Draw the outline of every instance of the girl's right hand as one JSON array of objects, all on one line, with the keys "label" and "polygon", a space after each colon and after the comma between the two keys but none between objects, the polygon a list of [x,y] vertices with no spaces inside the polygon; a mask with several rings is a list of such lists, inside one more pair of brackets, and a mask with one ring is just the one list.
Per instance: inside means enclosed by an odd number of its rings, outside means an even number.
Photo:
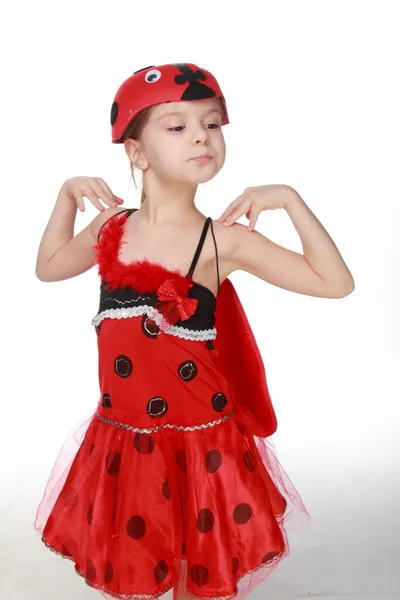
[{"label": "girl's right hand", "polygon": [[62,191],[64,191],[71,200],[75,202],[81,211],[85,211],[85,206],[83,201],[83,197],[87,197],[92,203],[96,207],[101,211],[105,211],[105,207],[100,203],[100,199],[110,207],[115,207],[123,203],[124,200],[114,195],[109,187],[103,179],[99,177],[78,176],[67,179],[62,186]]}]

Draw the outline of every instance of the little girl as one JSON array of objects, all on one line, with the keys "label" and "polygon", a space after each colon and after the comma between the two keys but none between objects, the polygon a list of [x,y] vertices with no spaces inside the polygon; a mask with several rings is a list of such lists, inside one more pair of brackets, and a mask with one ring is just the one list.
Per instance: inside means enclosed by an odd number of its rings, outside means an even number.
[{"label": "little girl", "polygon": [[[97,264],[101,281],[99,308],[92,320],[98,343],[100,392],[94,412],[69,438],[77,447],[65,447],[55,465],[36,515],[35,526],[47,548],[73,561],[77,574],[107,598],[182,598],[242,600],[271,573],[289,553],[285,522],[308,524],[310,516],[293,484],[282,469],[267,438],[276,431],[277,421],[267,387],[263,362],[242,305],[227,275],[240,268],[274,284],[300,293],[323,297],[341,297],[353,291],[352,277],[330,238],[295,191],[288,186],[261,186],[247,189],[215,222],[197,210],[194,201],[198,184],[212,179],[223,167],[226,151],[221,126],[229,123],[225,99],[213,74],[194,64],[170,64],[138,70],[119,87],[111,109],[112,142],[123,143],[131,164],[143,172],[141,208],[121,209],[121,202],[101,178],[77,177],[64,182],[39,249],[36,274],[43,281],[55,281],[76,276]],[[258,214],[268,208],[285,208],[318,261],[315,269],[301,256],[234,222],[246,213],[252,231]],[[81,233],[72,237],[77,206],[84,211],[84,195],[101,211]]]}]

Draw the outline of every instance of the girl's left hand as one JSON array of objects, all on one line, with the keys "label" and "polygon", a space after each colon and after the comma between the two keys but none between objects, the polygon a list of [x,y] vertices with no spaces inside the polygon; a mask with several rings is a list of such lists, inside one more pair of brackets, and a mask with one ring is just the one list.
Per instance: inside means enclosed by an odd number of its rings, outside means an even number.
[{"label": "girl's left hand", "polygon": [[221,222],[225,220],[224,225],[229,226],[244,214],[250,222],[248,227],[249,231],[254,229],[258,216],[263,210],[285,209],[291,195],[290,192],[290,186],[282,184],[270,184],[251,187],[246,188],[242,194],[232,202],[218,219]]}]

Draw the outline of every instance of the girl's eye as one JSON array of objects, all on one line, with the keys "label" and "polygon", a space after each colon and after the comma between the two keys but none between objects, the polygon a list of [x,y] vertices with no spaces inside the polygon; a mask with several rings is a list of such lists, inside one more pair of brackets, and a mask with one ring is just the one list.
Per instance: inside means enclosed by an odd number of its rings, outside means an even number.
[{"label": "girl's eye", "polygon": [[[168,128],[168,131],[174,131],[178,129],[182,129],[184,127],[182,126],[176,126],[178,127]],[[218,128],[222,126],[221,125],[214,123],[216,124],[209,124],[210,126]]]}]

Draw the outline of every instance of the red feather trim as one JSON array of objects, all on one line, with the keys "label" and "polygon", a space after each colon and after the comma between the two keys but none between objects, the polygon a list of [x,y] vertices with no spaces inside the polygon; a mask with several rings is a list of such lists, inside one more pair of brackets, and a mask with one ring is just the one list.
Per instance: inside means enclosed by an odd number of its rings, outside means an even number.
[{"label": "red feather trim", "polygon": [[95,259],[98,266],[98,272],[102,280],[106,282],[109,288],[113,289],[130,286],[141,292],[156,292],[162,283],[168,278],[173,279],[176,288],[180,296],[186,296],[193,283],[191,279],[183,275],[177,270],[170,269],[161,263],[144,259],[140,259],[127,263],[122,263],[119,259],[120,247],[124,229],[123,225],[130,213],[125,213],[120,216],[116,215],[108,220],[101,229],[98,242],[93,247],[95,254]]}]

